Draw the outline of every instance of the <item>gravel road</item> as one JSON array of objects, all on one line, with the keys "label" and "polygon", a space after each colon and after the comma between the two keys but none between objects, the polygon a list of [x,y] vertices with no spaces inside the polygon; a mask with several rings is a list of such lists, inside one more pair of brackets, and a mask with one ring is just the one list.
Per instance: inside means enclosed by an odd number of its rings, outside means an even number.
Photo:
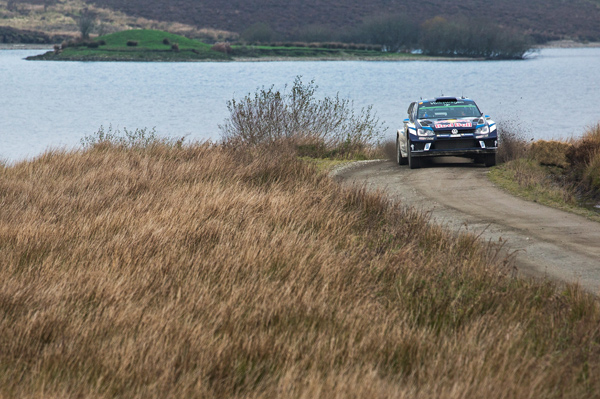
[{"label": "gravel road", "polygon": [[479,235],[484,241],[502,242],[508,251],[516,251],[516,263],[520,273],[567,282],[579,282],[584,289],[595,294],[600,293],[600,223],[590,221],[585,218],[514,197],[495,187],[487,178],[488,168],[456,158],[439,158],[432,165],[412,171],[406,166],[399,166],[391,161],[358,163],[334,172],[334,178],[341,183],[364,185],[369,189],[382,189],[401,204],[411,206],[431,214],[431,220],[454,230],[466,231]]}]

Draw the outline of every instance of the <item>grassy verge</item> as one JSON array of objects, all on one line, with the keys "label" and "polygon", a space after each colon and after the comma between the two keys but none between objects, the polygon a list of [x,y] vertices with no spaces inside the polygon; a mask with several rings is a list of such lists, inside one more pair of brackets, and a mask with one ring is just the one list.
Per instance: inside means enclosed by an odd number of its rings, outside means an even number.
[{"label": "grassy verge", "polygon": [[556,167],[545,166],[532,159],[518,159],[496,167],[491,170],[488,175],[492,182],[514,195],[535,202],[579,215],[600,222],[600,210],[596,211],[590,207],[583,205],[575,190],[572,186],[568,186],[558,183]]},{"label": "grassy verge", "polygon": [[513,279],[495,248],[481,244],[471,235],[456,236],[429,224],[421,214],[390,204],[383,195],[338,186],[316,168],[289,153],[260,149],[237,150],[222,146],[140,141],[133,145],[100,142],[78,152],[49,152],[34,160],[0,168],[0,397],[323,397],[503,398],[508,397],[574,398],[599,396],[600,380],[593,377],[600,366],[600,308],[596,300],[572,285],[558,292],[552,284]]},{"label": "grassy verge", "polygon": [[504,148],[501,157],[504,163],[492,169],[489,174],[490,179],[496,184],[514,195],[536,202],[583,216],[596,221],[600,221],[600,209],[593,206],[600,203],[600,125],[588,130],[580,139],[566,142],[540,140],[529,144],[508,132],[506,142],[501,144]]}]

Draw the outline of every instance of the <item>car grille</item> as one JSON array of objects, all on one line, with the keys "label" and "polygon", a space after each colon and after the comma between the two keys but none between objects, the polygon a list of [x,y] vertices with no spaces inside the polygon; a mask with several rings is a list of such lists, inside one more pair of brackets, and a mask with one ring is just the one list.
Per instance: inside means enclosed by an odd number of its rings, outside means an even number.
[{"label": "car grille", "polygon": [[439,140],[434,143],[434,148],[438,150],[463,149],[468,148],[480,148],[480,147],[476,140],[472,139],[455,139],[453,140]]}]

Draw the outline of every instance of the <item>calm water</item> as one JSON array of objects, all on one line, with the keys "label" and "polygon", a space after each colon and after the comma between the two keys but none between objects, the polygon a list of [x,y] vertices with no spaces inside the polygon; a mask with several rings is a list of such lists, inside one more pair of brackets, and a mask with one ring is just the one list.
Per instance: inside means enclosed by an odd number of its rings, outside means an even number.
[{"label": "calm water", "polygon": [[97,131],[100,126],[133,129],[154,126],[160,135],[175,137],[187,136],[189,140],[219,139],[218,125],[228,116],[226,101],[234,97],[239,98],[261,86],[275,85],[279,87],[292,82],[295,76],[302,75],[305,81],[315,79],[321,96],[339,94],[354,100],[356,108],[372,104],[378,115],[388,126],[387,135],[391,138],[396,128],[400,126],[410,100],[439,95],[464,95],[475,99],[483,111],[500,121],[513,121],[535,138],[563,138],[580,135],[586,127],[600,122],[600,48],[584,49],[543,49],[535,58],[524,61],[472,62],[265,62],[249,63],[194,63],[32,62],[22,60],[26,56],[44,52],[39,50],[0,50],[0,159],[11,162],[38,155],[49,147],[77,147],[81,138]]}]

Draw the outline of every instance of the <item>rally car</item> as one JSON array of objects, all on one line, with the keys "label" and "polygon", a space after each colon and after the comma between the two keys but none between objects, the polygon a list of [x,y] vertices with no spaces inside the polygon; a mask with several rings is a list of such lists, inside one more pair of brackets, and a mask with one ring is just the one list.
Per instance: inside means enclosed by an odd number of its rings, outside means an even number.
[{"label": "rally car", "polygon": [[498,140],[497,127],[495,122],[491,120],[489,116],[483,115],[474,101],[463,97],[440,97],[430,100],[422,100],[411,103],[408,109],[408,118],[404,120],[404,128],[397,132],[396,144],[397,162],[400,165],[408,164],[411,169],[420,168],[424,157],[449,156],[455,156],[468,157],[488,167],[495,165]]}]

